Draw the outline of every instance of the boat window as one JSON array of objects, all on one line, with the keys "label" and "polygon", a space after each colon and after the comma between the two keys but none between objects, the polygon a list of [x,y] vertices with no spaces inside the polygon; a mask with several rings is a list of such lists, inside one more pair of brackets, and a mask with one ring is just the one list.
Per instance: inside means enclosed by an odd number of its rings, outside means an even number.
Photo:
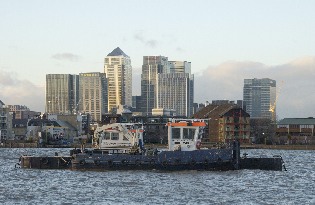
[{"label": "boat window", "polygon": [[175,139],[180,139],[180,128],[172,128],[172,138]]},{"label": "boat window", "polygon": [[195,129],[188,128],[184,128],[183,131],[183,139],[194,139]]},{"label": "boat window", "polygon": [[106,140],[110,140],[110,133],[106,132],[104,134],[104,139]]},{"label": "boat window", "polygon": [[118,140],[119,138],[119,133],[112,133],[111,140]]}]

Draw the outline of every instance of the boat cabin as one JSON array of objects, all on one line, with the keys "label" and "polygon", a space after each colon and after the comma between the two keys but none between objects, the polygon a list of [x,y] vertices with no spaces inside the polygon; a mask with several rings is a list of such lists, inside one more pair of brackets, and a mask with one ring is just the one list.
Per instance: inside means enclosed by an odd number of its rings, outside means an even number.
[{"label": "boat cabin", "polygon": [[200,149],[201,143],[201,139],[203,135],[204,131],[204,129],[206,126],[206,120],[204,119],[173,119],[172,121],[167,123],[168,129],[168,150],[171,151],[192,151]]},{"label": "boat cabin", "polygon": [[108,150],[112,150],[116,149],[117,150],[121,149],[123,153],[129,152],[131,148],[138,148],[143,149],[143,128],[142,124],[130,123],[112,123],[114,124],[109,124],[97,127],[94,133],[93,140],[93,147],[97,149]]}]

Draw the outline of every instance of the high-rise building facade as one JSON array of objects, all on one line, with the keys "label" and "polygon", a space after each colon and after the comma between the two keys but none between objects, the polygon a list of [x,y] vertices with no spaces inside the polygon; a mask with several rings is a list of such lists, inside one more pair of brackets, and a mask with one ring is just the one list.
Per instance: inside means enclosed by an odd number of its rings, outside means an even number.
[{"label": "high-rise building facade", "polygon": [[157,108],[162,108],[174,110],[176,111],[176,115],[189,117],[192,116],[193,112],[194,88],[194,75],[191,74],[191,63],[186,61],[170,61],[169,64],[170,73],[166,73],[158,74],[158,89]]},{"label": "high-rise building facade", "polygon": [[46,103],[46,108],[45,112],[53,114],[69,114],[75,112],[77,103],[79,99],[78,92],[78,88],[79,80],[78,75],[64,74],[46,74],[46,100],[45,105]]},{"label": "high-rise building facade", "polygon": [[97,121],[101,121],[102,119],[102,114],[106,113],[108,109],[107,100],[107,81],[106,76],[104,73],[96,72],[93,72],[89,73],[80,73],[79,76],[79,94],[80,98],[79,103],[79,110],[84,113],[89,114],[90,114],[92,120]]},{"label": "high-rise building facade", "polygon": [[176,115],[189,117],[193,114],[194,82],[194,76],[188,73],[170,73],[166,74],[158,74],[158,100],[157,98],[158,108],[162,108],[174,110],[176,111]]},{"label": "high-rise building facade", "polygon": [[243,99],[246,105],[246,109],[247,113],[249,113],[251,118],[265,118],[273,120],[276,120],[276,81],[268,78],[257,79],[255,78],[253,79],[244,79],[243,95]]},{"label": "high-rise building facade", "polygon": [[171,73],[191,73],[191,62],[183,61],[169,61],[168,64],[170,72]]},{"label": "high-rise building facade", "polygon": [[158,105],[157,100],[157,94],[158,74],[163,73],[169,73],[168,64],[168,58],[163,56],[144,56],[143,59],[142,71],[141,80],[141,110],[144,116],[145,115],[150,115],[152,114],[152,110],[153,108],[157,108]]},{"label": "high-rise building facade", "polygon": [[124,105],[131,106],[132,104],[132,70],[130,57],[123,52],[118,46],[116,49],[115,49],[105,57],[104,64],[104,71],[106,75],[108,82],[108,111],[110,111],[114,108],[116,108],[120,105]]},{"label": "high-rise building facade", "polygon": [[140,112],[140,108],[141,104],[140,105],[141,101],[141,96],[132,96],[132,111],[136,112]]}]

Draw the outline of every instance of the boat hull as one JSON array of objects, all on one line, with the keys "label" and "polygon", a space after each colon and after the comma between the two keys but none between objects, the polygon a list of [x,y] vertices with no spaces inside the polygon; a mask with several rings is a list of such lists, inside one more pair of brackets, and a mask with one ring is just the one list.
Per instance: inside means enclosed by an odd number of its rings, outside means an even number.
[{"label": "boat hull", "polygon": [[233,157],[233,149],[209,149],[207,150],[198,150],[187,152],[175,151],[163,151],[157,155],[153,156],[140,155],[118,154],[87,153],[81,153],[73,155],[72,164],[72,169],[75,170],[171,170],[227,170],[236,169],[236,161]]},{"label": "boat hull", "polygon": [[17,162],[16,167],[18,166],[22,168],[42,169],[71,169],[72,163],[71,164],[72,157],[70,156],[45,156],[41,157],[31,156],[21,156],[18,163]]}]

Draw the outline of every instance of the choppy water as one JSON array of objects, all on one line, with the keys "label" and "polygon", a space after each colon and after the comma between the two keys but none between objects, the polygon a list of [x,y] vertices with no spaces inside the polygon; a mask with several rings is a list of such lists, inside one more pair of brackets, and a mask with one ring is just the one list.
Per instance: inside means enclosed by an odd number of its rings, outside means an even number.
[{"label": "choppy water", "polygon": [[0,204],[315,204],[315,151],[302,151],[292,150],[288,151],[278,150],[246,150],[249,156],[258,155],[282,155],[285,161],[288,171],[281,172],[277,171],[245,170],[219,172],[207,171],[192,171],[170,172],[148,171],[109,171],[105,172],[58,170],[36,170],[16,169],[15,164],[22,154],[46,155],[51,156],[56,152],[67,156],[69,149],[19,149],[0,149]]}]

